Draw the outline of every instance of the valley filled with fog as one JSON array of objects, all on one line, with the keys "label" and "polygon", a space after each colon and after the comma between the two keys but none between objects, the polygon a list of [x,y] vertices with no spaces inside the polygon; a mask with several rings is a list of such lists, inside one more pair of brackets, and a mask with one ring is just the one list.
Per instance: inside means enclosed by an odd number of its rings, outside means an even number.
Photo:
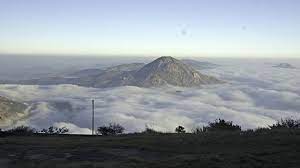
[{"label": "valley filled with fog", "polygon": [[[90,133],[91,121],[91,100],[95,98],[95,125],[99,126],[113,122],[123,125],[127,132],[143,131],[146,126],[160,131],[173,132],[176,126],[182,125],[189,131],[198,126],[202,126],[219,118],[229,120],[241,125],[243,129],[262,127],[270,125],[281,119],[290,117],[300,119],[300,61],[296,59],[292,60],[276,59],[211,59],[199,58],[195,60],[211,62],[219,66],[212,68],[200,69],[201,73],[213,76],[227,82],[223,84],[209,85],[187,88],[171,86],[166,86],[155,88],[146,88],[131,86],[125,86],[110,88],[91,88],[72,85],[16,85],[10,84],[0,85],[0,95],[30,105],[30,111],[27,116],[17,120],[9,120],[1,124],[10,127],[21,125],[28,125],[40,129],[53,125],[58,127],[65,126],[69,128],[71,133]],[[42,59],[26,64],[22,60],[7,58],[6,62],[0,62],[2,80],[21,77],[25,78],[59,74],[59,73],[78,70],[86,68],[101,68],[126,63],[139,62],[148,63],[152,58],[143,59],[139,58],[107,59],[96,58],[83,60],[67,58],[69,61],[52,58],[46,61]],[[296,68],[277,67],[282,63],[289,63]]]}]

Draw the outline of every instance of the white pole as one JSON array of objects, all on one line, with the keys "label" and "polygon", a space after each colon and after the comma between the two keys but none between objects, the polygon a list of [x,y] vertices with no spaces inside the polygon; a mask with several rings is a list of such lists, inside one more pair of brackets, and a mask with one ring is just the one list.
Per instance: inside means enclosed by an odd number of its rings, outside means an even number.
[{"label": "white pole", "polygon": [[94,100],[92,100],[92,135],[94,135]]}]

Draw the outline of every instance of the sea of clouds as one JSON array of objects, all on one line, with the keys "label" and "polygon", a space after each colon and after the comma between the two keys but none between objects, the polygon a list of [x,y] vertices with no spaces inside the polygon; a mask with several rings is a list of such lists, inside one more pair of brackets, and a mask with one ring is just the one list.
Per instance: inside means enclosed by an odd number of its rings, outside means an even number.
[{"label": "sea of clouds", "polygon": [[0,85],[0,95],[30,104],[32,109],[29,116],[14,122],[9,123],[7,127],[12,127],[18,125],[28,125],[39,129],[48,127],[52,125],[59,127],[65,126],[69,128],[71,133],[80,133],[89,134],[91,126],[91,100],[95,98],[95,125],[99,126],[113,122],[118,123],[124,126],[127,132],[135,132],[144,130],[146,126],[160,131],[173,132],[176,126],[182,125],[189,131],[198,126],[202,126],[219,118],[232,121],[236,124],[241,125],[243,129],[262,127],[270,125],[283,118],[293,118],[300,119],[300,69],[292,69],[276,68],[272,67],[273,63],[259,60],[254,60],[250,61],[245,60],[241,61],[237,61],[217,62],[222,65],[214,69],[209,69],[200,71],[206,74],[212,75],[227,82],[226,84],[206,86],[199,88],[184,88],[169,86],[158,88],[142,88],[130,86],[111,88],[89,88],[72,85],[39,86],[9,85]]}]

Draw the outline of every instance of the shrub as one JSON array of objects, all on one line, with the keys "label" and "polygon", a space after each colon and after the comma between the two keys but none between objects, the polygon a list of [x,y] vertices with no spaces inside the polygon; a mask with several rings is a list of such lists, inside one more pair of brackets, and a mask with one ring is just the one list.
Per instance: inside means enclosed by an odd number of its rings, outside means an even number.
[{"label": "shrub", "polygon": [[235,125],[231,122],[233,121],[226,121],[222,119],[219,119],[214,122],[208,124],[210,125],[203,127],[203,132],[220,131],[241,131],[241,127],[239,125]]},{"label": "shrub", "polygon": [[195,134],[199,134],[203,132],[203,129],[201,127],[197,127],[193,129],[192,128],[192,133]]},{"label": "shrub", "polygon": [[277,123],[270,126],[268,127],[271,129],[296,129],[300,128],[300,120],[288,119],[281,119],[281,120],[277,122]]},{"label": "shrub", "polygon": [[59,128],[52,126],[47,129],[45,129],[41,130],[41,133],[50,134],[64,134],[70,131],[69,130],[69,129],[65,127]]},{"label": "shrub", "polygon": [[254,129],[248,129],[243,131],[240,133],[243,135],[254,135],[255,131]]},{"label": "shrub", "polygon": [[184,127],[182,126],[178,126],[177,128],[176,126],[175,132],[178,133],[185,133],[186,132]]},{"label": "shrub", "polygon": [[152,134],[158,134],[162,132],[157,131],[152,128],[149,128],[146,124],[146,129],[141,133]]},{"label": "shrub", "polygon": [[16,135],[31,135],[37,132],[36,131],[34,128],[33,128],[26,126],[19,126],[15,128],[13,128],[11,129],[6,131],[6,133]]},{"label": "shrub", "polygon": [[270,130],[270,128],[264,127],[258,127],[260,128],[256,128],[254,131],[255,133],[264,134],[268,133]]},{"label": "shrub", "polygon": [[103,125],[105,126],[98,127],[97,132],[97,133],[105,136],[109,135],[113,135],[122,134],[124,131],[125,130],[124,127],[118,124],[112,123],[111,123],[107,126]]}]

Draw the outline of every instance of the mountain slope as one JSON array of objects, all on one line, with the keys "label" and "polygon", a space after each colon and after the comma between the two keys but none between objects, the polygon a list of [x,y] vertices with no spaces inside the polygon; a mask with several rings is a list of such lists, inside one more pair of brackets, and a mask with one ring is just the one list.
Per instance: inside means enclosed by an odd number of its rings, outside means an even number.
[{"label": "mountain slope", "polygon": [[96,75],[101,73],[104,71],[101,69],[84,69],[82,70],[81,70],[67,74],[67,76],[74,77],[83,77],[87,76]]},{"label": "mountain slope", "polygon": [[4,97],[0,96],[0,126],[4,126],[8,124],[6,123],[10,121],[9,120],[17,119],[25,115],[25,112],[27,108],[27,105],[24,104],[19,102],[13,101]]}]

